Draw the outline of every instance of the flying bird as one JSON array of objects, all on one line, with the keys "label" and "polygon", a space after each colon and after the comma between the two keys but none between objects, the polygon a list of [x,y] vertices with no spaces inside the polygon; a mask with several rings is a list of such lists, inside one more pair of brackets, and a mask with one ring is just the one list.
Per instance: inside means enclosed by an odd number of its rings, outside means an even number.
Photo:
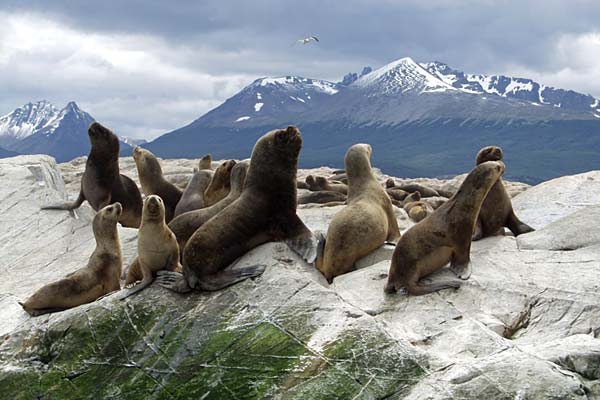
[{"label": "flying bird", "polygon": [[319,39],[315,36],[309,36],[309,37],[301,39],[300,38],[297,42],[304,45],[309,43],[312,41],[319,42]]}]

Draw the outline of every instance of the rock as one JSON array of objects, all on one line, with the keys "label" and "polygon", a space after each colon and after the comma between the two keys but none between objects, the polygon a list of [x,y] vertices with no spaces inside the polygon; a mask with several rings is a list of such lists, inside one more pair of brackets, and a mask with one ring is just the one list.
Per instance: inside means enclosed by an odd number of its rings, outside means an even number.
[{"label": "rock", "polygon": [[589,246],[600,245],[600,210],[600,205],[584,207],[575,212],[548,224],[536,231],[527,234],[519,235],[517,239],[518,244],[521,249],[569,250],[574,250]]},{"label": "rock", "polygon": [[560,177],[539,184],[514,198],[513,207],[516,213],[522,221],[537,229],[566,216],[582,208],[598,204],[600,197],[600,171],[591,171],[582,174]]},{"label": "rock", "polygon": [[[474,398],[592,398],[600,396],[600,346],[597,338],[600,331],[600,246],[585,246],[572,251],[524,248],[522,242],[529,235],[486,238],[472,244],[473,275],[457,290],[448,290],[426,296],[385,295],[383,288],[394,247],[386,245],[357,262],[357,270],[335,278],[330,286],[313,266],[307,265],[283,243],[268,243],[257,247],[235,262],[239,265],[266,264],[265,274],[218,292],[177,295],[155,285],[122,302],[113,295],[67,311],[31,318],[16,303],[40,287],[84,265],[94,246],[90,225],[93,212],[86,204],[73,214],[62,211],[39,211],[39,205],[77,194],[76,178],[85,164],[79,159],[61,166],[66,186],[52,158],[41,156],[27,156],[0,160],[0,223],[3,228],[0,234],[0,383],[2,398],[269,398],[292,399],[333,398],[425,398],[429,399]],[[326,231],[331,218],[344,206],[300,209],[298,214],[312,230]],[[125,258],[130,260],[136,251],[136,229],[119,229]],[[166,160],[164,169],[172,176],[190,173],[196,160]],[[540,216],[549,205],[545,196],[521,211]],[[133,162],[122,158],[122,172],[137,179]],[[395,209],[403,232],[412,225],[403,210]],[[447,268],[427,279],[456,279]],[[563,215],[575,225],[582,223],[578,215]],[[558,192],[564,183],[558,182],[544,190]],[[561,227],[547,226],[547,231],[557,235]],[[545,243],[543,229],[534,243]],[[581,196],[592,187],[583,185]],[[516,197],[527,196],[535,187]]]}]

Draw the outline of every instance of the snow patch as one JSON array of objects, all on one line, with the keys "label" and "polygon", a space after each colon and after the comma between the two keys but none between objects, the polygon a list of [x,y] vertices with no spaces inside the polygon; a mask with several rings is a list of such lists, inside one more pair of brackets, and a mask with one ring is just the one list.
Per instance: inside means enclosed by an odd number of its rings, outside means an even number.
[{"label": "snow patch", "polygon": [[541,104],[535,102],[531,102],[532,105],[537,106],[541,106]]},{"label": "snow patch", "polygon": [[252,117],[249,116],[243,116],[238,118],[234,121],[236,122],[240,122],[243,121],[248,120]]},{"label": "snow patch", "polygon": [[598,107],[599,103],[599,99],[595,99],[595,102],[589,106],[591,107],[589,108],[594,108]]},{"label": "snow patch", "polygon": [[502,95],[505,98],[507,93],[514,93],[522,91],[531,91],[533,90],[533,86],[531,82],[521,82],[514,80],[516,79],[511,79],[511,81],[507,87]]},{"label": "snow patch", "polygon": [[258,92],[256,93],[257,99],[258,100],[262,100],[262,96],[260,92]]},{"label": "snow patch", "polygon": [[254,105],[255,112],[259,112],[262,108],[264,105],[264,103],[260,102],[259,102]]}]

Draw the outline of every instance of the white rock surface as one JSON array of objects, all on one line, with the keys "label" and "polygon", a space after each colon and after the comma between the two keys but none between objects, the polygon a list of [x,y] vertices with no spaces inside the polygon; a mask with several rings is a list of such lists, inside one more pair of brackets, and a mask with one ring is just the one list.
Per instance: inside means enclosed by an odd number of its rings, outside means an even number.
[{"label": "white rock surface", "polygon": [[[107,380],[94,386],[94,397],[213,398],[226,397],[303,398],[390,398],[433,399],[500,398],[523,399],[538,398],[577,399],[600,397],[600,246],[595,245],[596,207],[580,211],[600,200],[595,172],[549,181],[515,196],[519,217],[541,230],[518,237],[492,237],[473,243],[471,256],[473,275],[459,288],[425,296],[385,295],[383,288],[394,247],[384,246],[357,263],[357,270],[336,278],[331,285],[282,243],[270,243],[257,247],[235,263],[242,265],[267,264],[264,275],[216,293],[173,294],[155,285],[122,303],[111,296],[91,304],[40,318],[31,318],[15,303],[40,287],[84,265],[94,245],[89,225],[92,214],[87,206],[76,212],[78,219],[68,212],[39,210],[39,205],[65,196],[65,188],[52,158],[31,156],[0,160],[0,227],[0,384],[11,397],[16,387],[33,398],[49,391],[49,396],[68,393],[90,381]],[[298,213],[311,229],[324,231],[339,207],[299,209]],[[73,195],[81,165],[61,165],[69,193]],[[120,229],[124,252],[129,260],[135,252],[135,230]],[[168,160],[164,169],[174,176],[193,166],[192,160]],[[397,214],[402,231],[413,225],[400,209]],[[456,279],[448,269],[427,279]],[[20,383],[27,373],[35,376],[27,386]],[[572,197],[574,186],[577,190],[577,207]],[[566,243],[578,250],[562,251]],[[130,163],[122,170],[132,176]],[[571,205],[557,204],[568,199]]]}]

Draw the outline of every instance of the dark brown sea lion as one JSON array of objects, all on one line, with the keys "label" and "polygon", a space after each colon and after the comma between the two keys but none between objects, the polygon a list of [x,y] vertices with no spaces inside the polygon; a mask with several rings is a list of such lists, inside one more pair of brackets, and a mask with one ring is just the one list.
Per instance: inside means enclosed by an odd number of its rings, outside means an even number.
[{"label": "dark brown sea lion", "polygon": [[302,140],[299,130],[290,125],[287,129],[274,130],[261,137],[254,146],[243,191],[239,198],[200,227],[190,238],[183,251],[183,274],[161,271],[157,279],[160,284],[172,290],[183,293],[193,289],[210,290],[218,290],[245,279],[259,275],[264,271],[265,266],[252,266],[236,269],[226,269],[230,264],[248,251],[261,244],[271,241],[285,241],[295,251],[311,264],[316,257],[317,239],[304,224],[296,214],[297,196],[296,180],[298,156],[302,145]]},{"label": "dark brown sea lion", "polygon": [[[490,190],[482,205],[473,235],[473,240],[478,240],[489,236],[504,235],[504,227],[507,227],[515,236],[534,231],[534,228],[520,221],[514,212],[512,205],[511,199],[506,190],[502,179],[499,179]],[[501,161],[503,158],[503,153],[501,148],[496,146],[489,146],[481,149],[478,154],[476,160],[477,165],[487,161]]]},{"label": "dark brown sea lion", "polygon": [[111,203],[119,202],[123,208],[119,222],[126,227],[139,227],[142,209],[142,199],[138,188],[134,181],[119,172],[118,158],[119,154],[119,140],[111,131],[95,121],[89,126],[88,133],[91,144],[91,150],[86,162],[86,167],[81,179],[81,189],[77,201],[45,206],[41,209],[75,210],[86,200],[96,212]]},{"label": "dark brown sea lion", "polygon": [[171,183],[164,179],[161,166],[157,158],[152,152],[137,146],[133,152],[133,156],[137,169],[143,193],[147,196],[152,195],[158,195],[164,203],[165,211],[165,219],[167,223],[173,218],[176,207],[182,197],[183,191]]},{"label": "dark brown sea lion", "polygon": [[313,175],[309,175],[305,178],[305,182],[308,186],[308,189],[312,191],[320,191],[321,189],[319,185],[317,185],[315,177]]},{"label": "dark brown sea lion", "polygon": [[223,162],[216,170],[208,186],[204,192],[204,198],[206,203],[205,207],[215,204],[227,196],[230,190],[230,177],[232,169],[235,165],[237,161],[231,160]]},{"label": "dark brown sea lion", "polygon": [[323,249],[323,255],[317,259],[317,267],[328,281],[332,281],[334,277],[351,271],[355,262],[383,245],[386,241],[395,243],[400,237],[400,232],[390,198],[380,185],[372,171],[370,162],[371,146],[367,144],[357,144],[350,147],[345,156],[345,169],[349,180],[347,205],[335,215],[329,226]]},{"label": "dark brown sea lion", "polygon": [[125,284],[129,285],[141,280],[138,284],[120,294],[119,298],[124,299],[142,290],[151,284],[157,271],[161,270],[180,271],[182,267],[179,263],[179,248],[175,236],[167,226],[165,220],[165,207],[161,198],[156,195],[149,195],[144,201],[141,225],[138,232],[138,255],[134,260],[126,273]]},{"label": "dark brown sea lion", "polygon": [[240,161],[234,166],[231,172],[231,188],[227,196],[217,203],[211,206],[184,213],[178,216],[169,223],[169,227],[176,237],[180,249],[184,249],[188,240],[200,226],[213,217],[232,203],[241,195],[250,161]]},{"label": "dark brown sea lion", "polygon": [[120,218],[122,211],[121,203],[115,203],[102,208],[94,217],[92,225],[97,247],[89,258],[87,266],[76,271],[56,282],[46,285],[39,289],[21,305],[30,315],[35,316],[67,309],[91,302],[109,293],[120,289],[120,279],[122,264],[121,246],[117,229],[117,223]]},{"label": "dark brown sea lion", "polygon": [[409,193],[399,189],[391,188],[385,188],[386,191],[390,197],[391,198],[398,201],[403,201],[409,194]]},{"label": "dark brown sea lion", "polygon": [[387,282],[385,286],[385,293],[392,293],[404,287],[410,295],[421,295],[447,288],[458,288],[461,284],[456,281],[439,282],[428,284],[418,281],[422,278],[440,269],[449,262],[453,271],[462,279],[467,279],[470,274],[470,256],[471,238],[480,208],[488,192],[504,172],[504,163],[496,161],[489,161],[476,166],[468,175],[455,195],[426,218],[409,229],[399,241],[393,254]]}]

